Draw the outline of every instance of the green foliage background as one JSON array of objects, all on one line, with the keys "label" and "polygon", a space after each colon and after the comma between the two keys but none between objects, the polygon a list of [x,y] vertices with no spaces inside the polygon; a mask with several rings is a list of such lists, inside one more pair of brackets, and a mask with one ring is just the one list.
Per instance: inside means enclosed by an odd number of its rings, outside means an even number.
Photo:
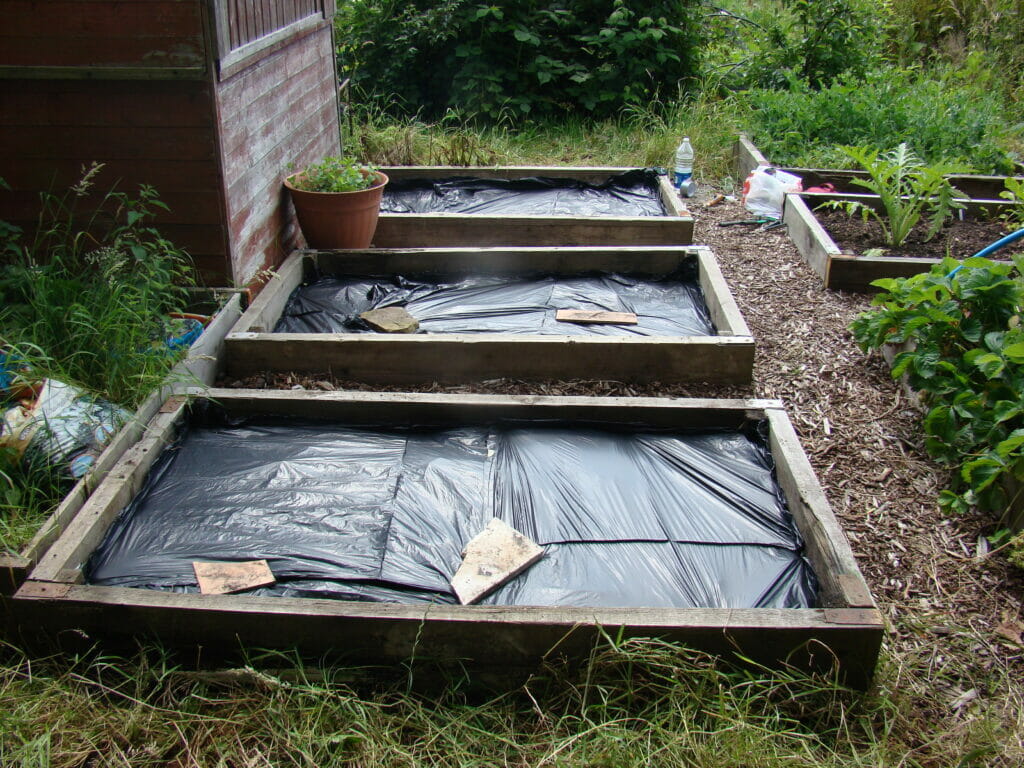
[{"label": "green foliage background", "polygon": [[530,2],[503,0],[484,5],[473,0],[414,0],[410,2],[354,0],[342,6],[336,23],[341,67],[349,72],[362,98],[393,114],[416,114],[433,119],[450,109],[495,120],[582,113],[604,118],[629,105],[674,98],[696,80],[699,63],[699,3],[694,0],[572,0],[560,2]]}]

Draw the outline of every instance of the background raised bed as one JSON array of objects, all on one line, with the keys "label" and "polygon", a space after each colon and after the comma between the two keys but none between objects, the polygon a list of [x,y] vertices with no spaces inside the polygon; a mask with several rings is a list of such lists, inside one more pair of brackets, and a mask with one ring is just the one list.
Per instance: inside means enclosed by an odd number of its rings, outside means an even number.
[{"label": "background raised bed", "polygon": [[[814,213],[814,209],[828,201],[839,200],[854,200],[873,207],[878,206],[878,197],[874,195],[850,193],[805,193],[787,193],[783,216],[790,236],[808,265],[821,277],[825,286],[834,289],[861,291],[872,291],[871,282],[881,278],[905,277],[928,270],[941,259],[929,257],[888,256],[868,256],[845,251],[835,242]],[[967,218],[984,219],[999,215],[1015,204],[991,199],[962,200],[965,207],[962,211]],[[956,258],[965,258],[974,254],[970,253],[950,254]]]},{"label": "background raised bed", "polygon": [[[664,216],[577,216],[487,215],[444,213],[381,213],[373,243],[383,248],[483,246],[662,245],[686,245],[693,242],[693,218],[665,175],[658,179],[658,195],[665,211]],[[446,179],[454,177],[470,177],[486,179],[517,179],[533,177],[571,179],[598,185],[612,177],[631,170],[627,168],[511,167],[400,166],[380,168],[394,181],[414,179]]]}]

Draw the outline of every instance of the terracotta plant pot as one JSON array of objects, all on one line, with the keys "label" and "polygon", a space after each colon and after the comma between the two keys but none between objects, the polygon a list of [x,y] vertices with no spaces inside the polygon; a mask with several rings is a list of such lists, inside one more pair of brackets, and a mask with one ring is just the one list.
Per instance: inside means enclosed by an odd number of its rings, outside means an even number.
[{"label": "terracotta plant pot", "polygon": [[310,192],[297,189],[291,184],[296,175],[285,178],[284,183],[291,195],[301,229],[310,248],[319,249],[362,249],[370,247],[377,223],[382,194],[389,177],[378,171],[379,182],[368,189],[349,192]]}]

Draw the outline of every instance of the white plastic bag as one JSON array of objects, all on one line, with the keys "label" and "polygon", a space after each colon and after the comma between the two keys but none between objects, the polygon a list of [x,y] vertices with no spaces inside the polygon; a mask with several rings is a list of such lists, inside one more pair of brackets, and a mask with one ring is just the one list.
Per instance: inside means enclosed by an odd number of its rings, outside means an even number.
[{"label": "white plastic bag", "polygon": [[781,219],[784,200],[786,192],[799,192],[802,188],[802,178],[769,166],[759,166],[749,174],[743,186],[743,201],[746,209],[755,215]]},{"label": "white plastic bag", "polygon": [[89,395],[68,384],[52,379],[46,381],[32,409],[17,406],[4,413],[0,430],[0,443],[9,445],[22,454],[25,462],[52,466],[65,478],[76,480],[86,473],[109,441],[130,418],[131,414],[119,407],[97,397]]}]

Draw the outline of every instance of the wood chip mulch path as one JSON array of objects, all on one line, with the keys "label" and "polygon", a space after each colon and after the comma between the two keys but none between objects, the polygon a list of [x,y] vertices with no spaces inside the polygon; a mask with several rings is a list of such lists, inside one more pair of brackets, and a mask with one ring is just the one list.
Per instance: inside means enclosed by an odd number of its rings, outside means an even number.
[{"label": "wood chip mulch path", "polygon": [[[935,502],[947,474],[924,454],[919,414],[891,377],[882,358],[861,353],[848,330],[850,322],[870,305],[870,296],[827,291],[801,259],[784,229],[766,231],[748,226],[718,227],[720,221],[748,218],[739,201],[727,201],[712,208],[691,204],[697,222],[694,242],[711,246],[757,343],[753,387],[633,386],[607,381],[550,382],[540,385],[501,379],[467,386],[430,386],[417,391],[568,395],[757,397],[782,399],[829,499],[845,529],[859,563],[888,623],[887,650],[900,684],[918,688],[940,718],[982,694],[995,667],[1024,672],[1022,597],[1024,576],[997,553],[989,556],[986,536],[996,529],[992,520],[981,516],[945,517]],[[221,383],[225,386],[326,389],[380,389],[327,376],[268,375]]]}]

